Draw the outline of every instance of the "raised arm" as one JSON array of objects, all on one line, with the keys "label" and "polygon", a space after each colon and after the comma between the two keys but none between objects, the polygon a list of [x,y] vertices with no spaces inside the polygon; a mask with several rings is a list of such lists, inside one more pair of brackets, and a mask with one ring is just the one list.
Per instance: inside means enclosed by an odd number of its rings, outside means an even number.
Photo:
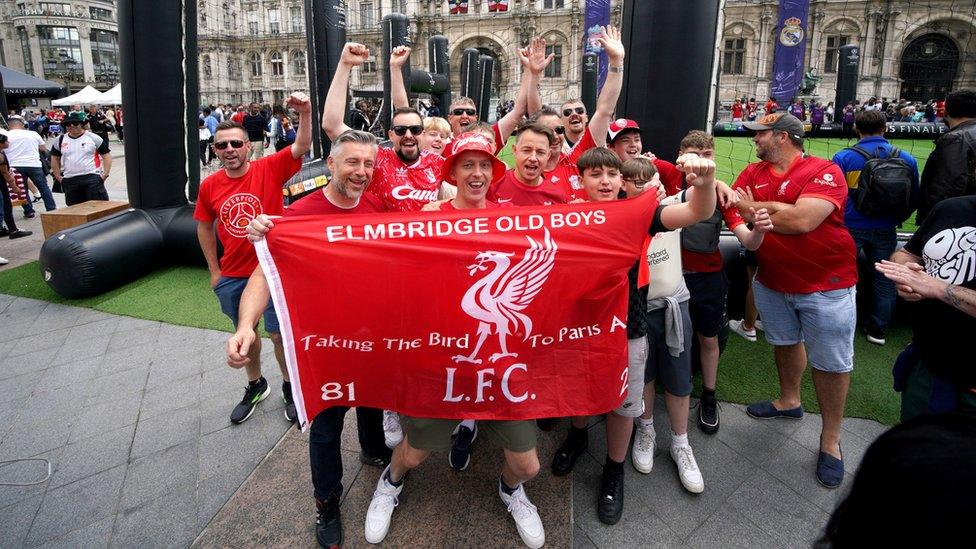
[{"label": "raised arm", "polygon": [[392,50],[389,65],[391,84],[391,102],[394,109],[409,106],[409,100],[404,81],[402,72],[402,68],[409,58],[411,52],[411,48],[404,46],[397,46]]},{"label": "raised arm", "polygon": [[695,188],[689,189],[689,200],[683,203],[670,205],[664,208],[661,214],[661,222],[669,229],[676,229],[686,227],[709,218],[714,212],[716,208],[715,178],[715,165],[713,161],[694,154],[685,154],[677,159],[676,167],[685,174],[685,181]]},{"label": "raised arm", "polygon": [[612,26],[608,26],[603,31],[598,40],[608,56],[608,62],[609,68],[605,82],[598,98],[595,110],[589,121],[588,127],[596,145],[600,147],[606,146],[606,139],[608,128],[613,116],[622,87],[623,71],[623,63],[625,55],[625,50],[621,40],[619,30]]},{"label": "raised arm", "polygon": [[[305,155],[311,148],[312,133],[311,128],[312,124],[310,99],[306,94],[299,92],[295,92],[287,99],[285,107],[293,109],[300,114],[299,124],[295,140],[291,147],[291,151],[293,158],[299,158]],[[284,131],[284,125],[281,130]]]},{"label": "raised arm", "polygon": [[352,68],[363,64],[368,59],[369,51],[365,45],[351,42],[345,44],[323,107],[322,128],[326,133],[330,140],[334,140],[338,135],[350,129],[344,122],[344,117],[347,110],[347,99],[349,76]]},{"label": "raised arm", "polygon": [[[541,99],[539,98],[538,85],[541,80],[541,76],[545,69],[554,57],[555,54],[545,55],[545,39],[535,38],[529,46],[517,50],[517,54],[523,69],[518,94],[514,102],[514,108],[497,122],[498,127],[503,143],[510,136],[526,113],[533,112],[541,107]],[[529,104],[534,105],[538,103],[534,110],[530,109]]]}]

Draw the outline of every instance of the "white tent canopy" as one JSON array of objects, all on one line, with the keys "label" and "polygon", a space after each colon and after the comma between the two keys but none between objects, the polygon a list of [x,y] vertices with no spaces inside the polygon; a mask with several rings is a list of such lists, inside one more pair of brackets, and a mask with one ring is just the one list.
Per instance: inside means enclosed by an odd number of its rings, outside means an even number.
[{"label": "white tent canopy", "polygon": [[121,88],[121,84],[118,84],[102,94],[102,98],[100,101],[96,101],[95,104],[102,105],[119,105],[122,103]]},{"label": "white tent canopy", "polygon": [[103,94],[89,85],[78,92],[67,97],[52,101],[52,105],[57,106],[69,106],[77,104],[81,105],[94,104],[100,104],[104,99]]}]

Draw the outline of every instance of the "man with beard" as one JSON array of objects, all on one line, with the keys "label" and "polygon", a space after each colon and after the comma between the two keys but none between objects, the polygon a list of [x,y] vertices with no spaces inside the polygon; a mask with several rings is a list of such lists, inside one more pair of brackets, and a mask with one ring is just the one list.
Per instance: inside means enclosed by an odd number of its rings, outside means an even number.
[{"label": "man with beard", "polygon": [[584,131],[587,127],[589,120],[585,105],[578,99],[572,99],[567,101],[560,107],[561,121],[565,129],[563,136],[564,140],[563,152],[567,153],[571,151],[574,145],[582,139]]},{"label": "man with beard", "polygon": [[[378,199],[366,191],[374,172],[374,164],[377,151],[376,140],[371,134],[349,129],[335,138],[326,163],[332,175],[328,185],[285,209],[284,216],[371,213],[384,211]],[[312,421],[309,436],[309,451],[312,480],[317,511],[316,526],[316,539],[323,548],[340,546],[343,538],[339,505],[342,492],[342,475],[341,434],[348,407],[333,407],[322,411]],[[258,267],[253,270],[241,301],[240,322],[237,330],[227,343],[228,364],[239,367],[249,363],[250,350],[258,339],[253,329],[270,297],[270,290],[262,269]],[[370,452],[390,454],[385,448],[379,409],[357,408],[357,424],[360,444],[365,455]],[[259,215],[248,227],[248,237],[253,241],[261,240],[274,225],[269,215]]]},{"label": "man with beard", "polygon": [[[424,130],[423,119],[414,108],[396,108],[391,117],[391,129],[387,132],[393,148],[378,148],[372,183],[369,187],[369,192],[377,196],[386,211],[418,211],[426,204],[437,199],[440,181],[439,176],[444,159],[440,156],[422,151],[419,140]],[[344,47],[326,98],[322,123],[322,127],[331,140],[350,129],[342,120],[347,107],[346,101],[349,78],[352,68],[362,65],[368,59],[369,51],[365,44],[347,43]]]},{"label": "man with beard", "polygon": [[[499,496],[513,518],[522,541],[530,548],[540,548],[545,542],[544,528],[537,509],[529,500],[523,485],[537,475],[539,468],[534,421],[501,421],[485,420],[479,422],[479,430],[503,448],[505,461],[498,481]],[[405,438],[396,448],[391,463],[378,481],[365,520],[365,539],[371,543],[380,543],[385,539],[408,472],[417,467],[435,450],[446,450],[451,444],[451,434],[458,420],[410,417],[402,416]],[[498,207],[486,199],[488,185],[505,173],[505,165],[494,156],[494,146],[485,136],[472,132],[458,137],[453,155],[446,159],[440,177],[457,185],[458,196],[439,205],[441,210],[477,209]]]},{"label": "man with beard", "polygon": [[[194,214],[198,222],[197,235],[210,271],[211,285],[223,311],[238,328],[242,325],[238,318],[241,299],[248,280],[258,264],[254,250],[247,240],[246,228],[255,216],[263,213],[278,214],[282,212],[282,184],[300,170],[302,157],[311,147],[311,102],[305,94],[296,92],[288,99],[288,105],[300,113],[301,123],[296,141],[292,146],[266,158],[249,161],[250,145],[245,128],[233,121],[222,122],[217,127],[213,146],[224,169],[207,177],[201,184]],[[248,420],[258,403],[270,394],[270,387],[261,372],[259,339],[250,348],[247,363],[230,364],[238,368],[244,366],[249,380],[244,397],[231,413],[231,422],[238,424]],[[272,304],[266,297],[259,311],[264,311],[265,329],[269,332],[283,377],[282,396],[286,404],[285,417],[293,422],[296,417],[278,324]],[[214,224],[225,253],[218,262]],[[243,326],[251,329],[258,323],[256,314],[254,319],[249,319]]]}]

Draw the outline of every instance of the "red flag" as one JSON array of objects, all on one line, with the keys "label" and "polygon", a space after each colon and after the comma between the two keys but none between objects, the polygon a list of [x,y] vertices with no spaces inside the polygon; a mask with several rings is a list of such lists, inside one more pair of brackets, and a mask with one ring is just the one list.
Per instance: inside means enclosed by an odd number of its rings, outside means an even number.
[{"label": "red flag", "polygon": [[450,14],[464,14],[468,13],[468,0],[449,0]]},{"label": "red flag", "polygon": [[488,8],[489,12],[503,12],[508,10],[508,0],[490,0],[488,3]]},{"label": "red flag", "polygon": [[420,417],[490,419],[526,419],[603,413],[619,405],[627,388],[626,322],[628,299],[627,273],[639,256],[657,201],[651,192],[632,200],[555,206],[399,214],[371,214],[291,217],[279,220],[256,250],[271,288],[280,323],[302,428],[320,411],[331,406],[367,406],[393,410]]}]

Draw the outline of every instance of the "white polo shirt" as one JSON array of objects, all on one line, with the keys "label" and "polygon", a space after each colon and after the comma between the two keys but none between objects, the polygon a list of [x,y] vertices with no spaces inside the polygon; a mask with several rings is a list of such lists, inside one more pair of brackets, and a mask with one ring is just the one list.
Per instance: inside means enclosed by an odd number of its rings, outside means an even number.
[{"label": "white polo shirt", "polygon": [[87,131],[76,139],[65,133],[53,142],[51,155],[61,157],[61,171],[63,177],[73,177],[92,174],[102,175],[102,164],[101,155],[110,153],[107,142],[92,132]]}]

